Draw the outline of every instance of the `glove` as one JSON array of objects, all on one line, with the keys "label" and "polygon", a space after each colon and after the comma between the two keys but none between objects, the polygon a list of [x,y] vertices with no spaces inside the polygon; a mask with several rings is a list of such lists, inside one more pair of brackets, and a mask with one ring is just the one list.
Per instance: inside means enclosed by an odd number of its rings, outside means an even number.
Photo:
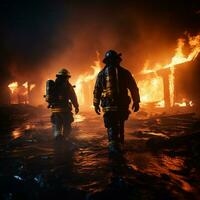
[{"label": "glove", "polygon": [[99,106],[95,106],[95,111],[99,116],[101,111],[101,110]]},{"label": "glove", "polygon": [[132,110],[135,112],[139,111],[140,107],[139,103],[133,103]]},{"label": "glove", "polygon": [[76,109],[75,107],[75,114],[78,114],[79,110],[78,106]]}]

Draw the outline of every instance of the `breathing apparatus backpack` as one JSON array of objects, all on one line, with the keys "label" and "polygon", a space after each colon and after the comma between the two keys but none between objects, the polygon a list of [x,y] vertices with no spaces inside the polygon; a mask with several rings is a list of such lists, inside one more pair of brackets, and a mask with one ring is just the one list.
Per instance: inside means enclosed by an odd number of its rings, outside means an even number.
[{"label": "breathing apparatus backpack", "polygon": [[48,108],[52,108],[50,107],[54,106],[56,100],[55,87],[55,82],[52,80],[47,80],[46,83],[46,95],[44,95],[46,102],[48,102]]}]

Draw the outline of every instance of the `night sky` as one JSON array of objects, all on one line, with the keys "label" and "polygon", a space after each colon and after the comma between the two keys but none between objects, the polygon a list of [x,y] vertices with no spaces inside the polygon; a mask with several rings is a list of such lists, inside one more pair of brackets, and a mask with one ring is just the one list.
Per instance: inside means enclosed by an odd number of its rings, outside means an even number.
[{"label": "night sky", "polygon": [[96,58],[96,51],[99,50],[102,59],[106,50],[113,49],[122,52],[125,66],[136,73],[141,70],[144,64],[147,59],[153,62],[168,63],[171,57],[174,53],[177,38],[184,37],[184,33],[196,34],[200,32],[200,1],[196,0],[165,0],[159,1],[151,0],[147,1],[143,0],[135,1],[102,0],[84,1],[32,1],[0,0],[0,21],[1,25],[0,34],[0,84],[4,85],[11,81],[16,80],[23,81],[28,79],[35,82],[37,73],[37,84],[40,84],[42,80],[48,77],[48,74],[52,74],[64,66],[70,70],[74,79],[82,72],[90,71],[90,66]]}]

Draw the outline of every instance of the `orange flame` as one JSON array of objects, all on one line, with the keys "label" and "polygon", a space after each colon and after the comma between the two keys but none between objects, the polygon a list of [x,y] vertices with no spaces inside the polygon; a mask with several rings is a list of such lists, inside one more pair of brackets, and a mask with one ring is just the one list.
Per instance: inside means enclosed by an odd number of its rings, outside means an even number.
[{"label": "orange flame", "polygon": [[177,47],[175,51],[175,55],[172,57],[171,61],[172,62],[168,64],[163,66],[164,65],[157,64],[151,69],[149,69],[149,66],[147,60],[144,66],[144,68],[141,73],[145,74],[155,72],[162,69],[170,68],[176,65],[191,61],[195,59],[198,55],[200,52],[200,34],[197,34],[199,35],[193,36],[188,35],[188,39],[189,41],[188,43],[190,46],[191,51],[188,56],[185,56],[183,53],[183,49],[185,45],[185,40],[181,38],[180,37],[177,41]]},{"label": "orange flame", "polygon": [[26,81],[23,85],[25,88],[30,90],[30,91],[34,88],[35,88],[36,85],[35,84],[31,84]]},{"label": "orange flame", "polygon": [[175,102],[174,104],[175,106],[184,107],[188,106],[193,107],[194,105],[192,101],[188,101],[187,99],[183,98],[181,102]]},{"label": "orange flame", "polygon": [[17,82],[13,82],[8,85],[8,86],[11,91],[12,95],[14,92],[18,87],[18,83]]},{"label": "orange flame", "polygon": [[37,85],[33,84],[29,84],[29,82],[27,81],[25,82],[21,85],[18,84],[18,82],[13,82],[8,85],[8,86],[11,91],[11,104],[22,103],[29,103],[29,92],[33,90],[32,89]]},{"label": "orange flame", "polygon": [[[140,86],[139,89],[140,87],[141,98],[142,102],[154,102],[161,98],[161,102],[163,101],[163,97],[162,97],[161,93],[163,93],[163,83],[159,82],[159,77],[158,77],[156,72],[162,69],[166,69],[168,68],[170,69],[169,82],[170,104],[171,106],[175,105],[174,98],[174,71],[178,64],[180,64],[188,62],[193,60],[197,57],[200,52],[200,34],[199,34],[195,36],[190,36],[188,33],[188,43],[190,47],[190,52],[187,56],[183,54],[183,49],[185,45],[185,40],[181,38],[177,40],[177,47],[175,50],[175,54],[172,58],[170,63],[166,65],[164,65],[156,64],[153,68],[149,69],[148,61],[145,62],[144,68],[141,73],[144,74],[153,73],[155,74],[155,78],[153,78],[153,82],[156,79],[160,86],[155,87],[155,85],[149,84],[148,85],[149,80],[139,81],[138,85]],[[186,104],[182,102],[183,103],[176,103],[176,105],[184,106],[185,105],[186,107]],[[191,106],[191,104],[188,105]]]},{"label": "orange flame", "polygon": [[[91,81],[94,81],[101,68],[100,65],[99,53],[97,52],[96,51],[97,55],[97,59],[98,60],[94,61],[94,65],[91,66],[92,70],[93,68],[93,73],[91,74],[86,73],[82,75],[79,76],[76,82],[76,86],[75,90],[77,95],[78,100],[80,105],[84,105],[86,103],[85,101],[85,97],[83,93],[83,84],[90,84],[88,85],[95,84]],[[94,87],[89,87],[92,88]]]},{"label": "orange flame", "polygon": [[144,103],[153,102],[157,101],[157,102],[161,101],[164,97],[163,96],[163,85],[162,78],[156,75],[155,74],[155,78],[143,80],[138,82],[138,86],[140,90],[141,98],[141,102]]},{"label": "orange flame", "polygon": [[35,84],[30,84],[30,91],[31,91],[37,86]]},{"label": "orange flame", "polygon": [[26,88],[28,88],[28,82],[27,81],[22,85]]}]

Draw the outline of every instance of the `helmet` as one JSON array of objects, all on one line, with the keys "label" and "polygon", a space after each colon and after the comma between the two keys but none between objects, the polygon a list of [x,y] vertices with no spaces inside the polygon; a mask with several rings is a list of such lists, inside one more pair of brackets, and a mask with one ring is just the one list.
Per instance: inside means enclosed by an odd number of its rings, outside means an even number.
[{"label": "helmet", "polygon": [[64,69],[62,69],[55,75],[58,76],[71,77],[70,72],[66,69],[62,68]]},{"label": "helmet", "polygon": [[104,63],[106,63],[112,60],[118,60],[120,63],[122,61],[121,57],[121,53],[118,54],[117,52],[113,50],[110,50],[105,53],[105,58],[103,60]]}]

